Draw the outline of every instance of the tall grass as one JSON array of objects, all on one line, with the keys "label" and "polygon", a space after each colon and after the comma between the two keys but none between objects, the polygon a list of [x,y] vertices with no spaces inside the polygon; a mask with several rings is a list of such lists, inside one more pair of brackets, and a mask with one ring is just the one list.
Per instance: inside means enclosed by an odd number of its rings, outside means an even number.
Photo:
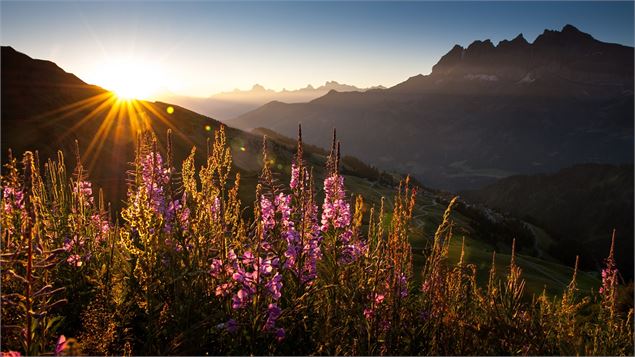
[{"label": "tall grass", "polygon": [[95,192],[76,152],[74,172],[67,174],[63,153],[41,165],[36,155],[26,152],[21,163],[10,156],[2,182],[2,349],[24,354],[155,355],[249,354],[408,355],[513,355],[560,354],[633,355],[633,311],[620,311],[615,304],[620,287],[612,247],[606,263],[601,291],[591,296],[579,296],[575,271],[564,295],[529,297],[513,252],[507,272],[497,272],[493,263],[486,287],[476,284],[476,267],[461,260],[451,265],[447,256],[453,228],[452,212],[456,199],[451,201],[436,232],[422,271],[413,271],[409,232],[417,191],[406,178],[399,184],[390,213],[383,204],[369,207],[361,196],[349,197],[340,170],[339,143],[334,139],[327,165],[323,201],[319,203],[312,169],[305,164],[300,134],[289,185],[279,182],[270,167],[265,140],[261,173],[250,215],[239,197],[240,175],[232,169],[232,159],[223,128],[217,131],[205,164],[197,169],[194,159],[195,149],[177,170],[171,154],[171,137],[168,132],[167,156],[163,158],[152,134],[139,135],[125,206],[120,212],[112,212],[105,204],[101,192]]}]

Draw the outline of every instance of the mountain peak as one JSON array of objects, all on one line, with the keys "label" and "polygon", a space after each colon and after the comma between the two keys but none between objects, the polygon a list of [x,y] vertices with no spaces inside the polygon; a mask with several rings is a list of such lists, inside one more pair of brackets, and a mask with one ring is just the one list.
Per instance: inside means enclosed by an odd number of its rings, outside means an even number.
[{"label": "mountain peak", "polygon": [[535,46],[551,46],[574,45],[584,44],[596,41],[592,36],[581,31],[572,25],[568,24],[563,27],[561,31],[547,29],[540,35],[536,39],[533,44]]},{"label": "mountain peak", "polygon": [[[14,47],[9,46],[1,46],[1,52],[9,54],[10,53],[20,53],[13,48]],[[25,56],[27,55],[22,54]]]},{"label": "mountain peak", "polygon": [[496,47],[499,50],[504,50],[508,51],[511,50],[513,51],[518,50],[522,50],[530,45],[528,41],[524,37],[522,33],[520,34],[510,41],[511,40],[504,40],[500,41]]},{"label": "mountain peak", "polygon": [[465,52],[465,58],[478,58],[489,55],[491,53],[495,50],[495,46],[493,44],[490,39],[487,39],[483,41],[478,40],[469,45]]},{"label": "mountain peak", "polygon": [[259,91],[257,92],[266,91],[266,90],[262,85],[258,84],[254,84],[251,90],[254,91]]},{"label": "mountain peak", "polygon": [[529,43],[524,37],[522,33],[521,33],[515,37],[510,43],[517,44],[524,44],[528,45]]},{"label": "mountain peak", "polygon": [[543,33],[537,37],[533,43],[529,43],[521,33],[511,40],[502,40],[495,47],[490,40],[479,40],[472,42],[465,50],[460,46],[456,45],[432,67],[432,75],[450,75],[462,78],[467,75],[482,74],[496,75],[497,77],[517,81],[523,78],[529,69],[534,68],[556,64],[565,66],[573,60],[588,59],[590,55],[605,56],[607,62],[611,62],[610,58],[615,55],[615,51],[622,52],[632,48],[605,43],[595,39],[590,35],[581,31],[572,25],[567,24],[560,30],[545,29]]},{"label": "mountain peak", "polygon": [[561,31],[563,33],[582,33],[581,31],[574,26],[570,24],[568,24],[564,26]]},{"label": "mountain peak", "polygon": [[455,65],[462,60],[465,52],[465,50],[461,45],[455,44],[451,50],[441,58],[437,64],[433,66],[432,72],[434,73],[445,67],[450,67]]},{"label": "mountain peak", "polygon": [[468,51],[478,49],[492,49],[495,47],[491,41],[490,39],[487,39],[483,41],[477,40],[473,42],[469,45],[467,49]]},{"label": "mountain peak", "polygon": [[461,46],[457,44],[455,44],[451,50],[450,53],[455,52],[459,52],[464,50],[464,47]]}]

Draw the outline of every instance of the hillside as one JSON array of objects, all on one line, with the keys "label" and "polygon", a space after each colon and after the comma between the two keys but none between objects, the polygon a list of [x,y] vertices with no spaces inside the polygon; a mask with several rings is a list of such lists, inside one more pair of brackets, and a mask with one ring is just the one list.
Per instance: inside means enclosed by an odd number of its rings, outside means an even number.
[{"label": "hillside", "polygon": [[634,192],[633,165],[614,166],[610,165],[586,164],[573,166],[552,174],[514,176],[503,179],[482,189],[461,193],[465,198],[516,216],[545,228],[556,242],[547,249],[549,253],[563,261],[571,261],[577,254],[581,254],[581,265],[587,269],[597,269],[601,266],[606,255],[606,243],[610,236],[612,229],[616,229],[617,235],[616,242],[618,266],[626,279],[633,279],[633,214],[634,210],[633,199]]},{"label": "hillside", "polygon": [[[198,145],[200,160],[204,154],[206,137],[210,134],[205,130],[206,126],[217,130],[219,122],[176,106],[171,114],[167,112],[168,104],[142,101],[131,102],[118,99],[115,95],[99,87],[88,85],[73,75],[66,72],[51,62],[33,59],[8,47],[2,47],[2,121],[3,129],[2,152],[4,157],[10,147],[18,155],[27,150],[38,151],[42,165],[48,157],[55,157],[57,149],[62,149],[67,154],[67,163],[73,167],[75,148],[74,141],[78,139],[80,151],[89,170],[91,179],[99,186],[105,189],[106,196],[116,205],[125,192],[125,178],[113,175],[127,170],[138,132],[146,129],[155,132],[164,144],[168,127],[175,132],[175,157],[181,159],[189,152],[194,142]],[[257,150],[260,140],[254,136],[242,133],[238,130],[231,130],[229,135],[236,143],[244,141],[250,149]],[[257,162],[238,152],[235,157],[238,166],[255,169]]]},{"label": "hillside", "polygon": [[582,162],[613,163],[633,163],[633,48],[599,41],[568,24],[560,31],[546,31],[529,44],[521,35],[510,41],[502,41],[495,46],[491,41],[476,41],[466,48],[457,45],[434,66],[431,74],[415,76],[391,88],[360,93],[356,92],[345,93],[333,91],[309,103],[291,104],[272,102],[227,123],[243,129],[265,127],[290,136],[299,122],[307,129],[306,141],[323,147],[328,146],[328,139],[315,134],[336,127],[351,154],[381,168],[412,173],[427,186],[453,190],[481,187],[505,176],[553,171]]}]

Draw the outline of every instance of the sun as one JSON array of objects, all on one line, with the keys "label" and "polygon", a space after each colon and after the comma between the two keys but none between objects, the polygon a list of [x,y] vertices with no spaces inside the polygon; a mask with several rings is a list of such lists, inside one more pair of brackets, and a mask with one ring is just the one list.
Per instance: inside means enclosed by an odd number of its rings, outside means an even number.
[{"label": "sun", "polygon": [[157,94],[162,88],[162,83],[163,74],[159,66],[151,62],[141,60],[132,58],[120,58],[103,62],[96,66],[94,70],[93,81],[98,85],[116,94],[118,98],[127,100],[138,99],[142,100],[147,99],[153,95]]}]

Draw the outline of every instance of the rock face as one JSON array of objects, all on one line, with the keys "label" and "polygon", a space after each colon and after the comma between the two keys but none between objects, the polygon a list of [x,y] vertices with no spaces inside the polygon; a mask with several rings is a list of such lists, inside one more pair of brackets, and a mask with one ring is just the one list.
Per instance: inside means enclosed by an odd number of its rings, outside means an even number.
[{"label": "rock face", "polygon": [[384,168],[412,173],[426,185],[448,189],[460,189],[478,187],[509,175],[553,171],[579,163],[633,163],[633,48],[599,41],[568,24],[560,31],[546,30],[531,44],[521,35],[494,45],[490,40],[476,41],[466,48],[456,45],[434,66],[430,75],[417,75],[389,89],[346,93],[332,91],[324,96],[304,104],[271,103],[227,123],[242,129],[264,127],[292,136],[298,121],[307,129],[306,141],[325,147],[329,145],[328,132],[335,126],[345,145],[344,151]]}]

